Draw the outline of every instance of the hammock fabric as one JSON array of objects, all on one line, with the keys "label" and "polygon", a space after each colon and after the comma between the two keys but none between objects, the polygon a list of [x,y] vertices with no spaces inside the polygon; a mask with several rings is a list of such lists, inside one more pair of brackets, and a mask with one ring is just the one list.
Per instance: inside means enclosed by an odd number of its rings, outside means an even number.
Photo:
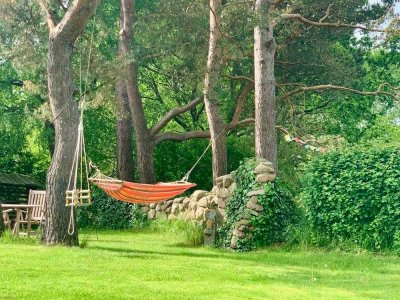
[{"label": "hammock fabric", "polygon": [[124,181],[97,179],[90,179],[94,184],[102,189],[107,194],[113,198],[124,202],[142,204],[146,204],[160,202],[167,200],[185,192],[192,187],[196,186],[196,184],[185,182],[162,183],[154,184],[143,184]]}]

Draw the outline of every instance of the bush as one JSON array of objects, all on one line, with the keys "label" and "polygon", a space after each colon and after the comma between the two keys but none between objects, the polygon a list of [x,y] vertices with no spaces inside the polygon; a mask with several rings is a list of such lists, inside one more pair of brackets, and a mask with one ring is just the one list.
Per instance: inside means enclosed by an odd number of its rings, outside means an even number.
[{"label": "bush", "polygon": [[227,203],[226,213],[227,217],[226,223],[219,229],[217,242],[220,246],[229,247],[235,223],[241,220],[246,210],[246,205],[249,199],[247,193],[253,190],[264,188],[266,194],[258,196],[258,201],[265,209],[256,216],[253,215],[250,220],[250,226],[255,227],[247,238],[238,240],[237,251],[244,251],[285,241],[287,237],[287,229],[289,224],[293,224],[296,219],[295,205],[289,193],[281,181],[277,179],[273,182],[265,184],[260,184],[255,181],[254,169],[257,164],[256,159],[249,159],[240,165],[236,173],[236,179],[237,187],[233,196]]},{"label": "bush", "polygon": [[313,230],[324,243],[346,244],[351,243],[365,249],[377,251],[400,248],[400,153],[397,148],[361,148],[325,154],[312,161],[306,169],[304,198],[306,209],[306,214]]},{"label": "bush", "polygon": [[80,207],[79,206],[77,215],[78,225],[81,228],[116,229],[125,229],[133,226],[138,227],[142,227],[146,221],[146,218],[141,211],[139,206],[115,200],[109,197],[105,194],[97,189],[93,189],[93,201],[90,206]]}]

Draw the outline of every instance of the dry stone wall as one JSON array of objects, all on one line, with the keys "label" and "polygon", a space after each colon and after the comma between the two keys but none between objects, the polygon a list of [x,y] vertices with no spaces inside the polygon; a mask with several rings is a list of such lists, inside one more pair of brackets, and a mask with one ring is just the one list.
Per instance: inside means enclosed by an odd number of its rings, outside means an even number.
[{"label": "dry stone wall", "polygon": [[[205,213],[206,209],[215,209],[217,213],[216,221],[219,226],[226,220],[225,208],[230,197],[234,194],[236,188],[235,175],[235,171],[230,174],[216,178],[216,184],[211,191],[198,190],[194,191],[192,195],[188,197],[181,197],[165,201],[157,204],[153,204],[142,206],[142,211],[147,215],[148,219],[155,219],[162,218],[172,220],[179,218],[194,220],[201,224],[205,222]],[[265,209],[258,203],[257,196],[264,193],[263,188],[247,193],[248,200],[246,213],[237,224],[233,233],[231,245],[234,249],[237,239],[244,238],[247,234],[251,233],[252,228],[248,224],[251,215],[256,215]],[[254,170],[255,180],[261,185],[270,181],[274,181],[276,176],[272,164],[265,160],[260,160]]]},{"label": "dry stone wall", "polygon": [[179,218],[194,220],[198,221],[199,223],[203,223],[205,219],[204,214],[207,209],[216,209],[217,213],[217,224],[222,224],[226,218],[225,213],[225,209],[227,201],[233,194],[237,185],[234,181],[234,171],[233,173],[216,178],[216,186],[213,187],[211,191],[198,190],[194,191],[192,195],[188,197],[181,197],[165,201],[157,204],[153,204],[142,206],[142,211],[147,215],[148,219],[165,218],[172,220]]}]

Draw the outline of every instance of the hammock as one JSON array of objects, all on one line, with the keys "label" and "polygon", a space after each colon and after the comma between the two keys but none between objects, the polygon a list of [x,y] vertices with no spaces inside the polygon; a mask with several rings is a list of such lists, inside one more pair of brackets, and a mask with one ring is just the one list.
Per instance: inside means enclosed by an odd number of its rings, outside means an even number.
[{"label": "hammock", "polygon": [[122,181],[115,179],[111,179],[91,178],[90,181],[101,189],[111,197],[121,201],[129,203],[146,204],[155,203],[164,201],[183,193],[192,187],[196,186],[196,184],[182,181],[167,183],[148,184],[144,184]]}]

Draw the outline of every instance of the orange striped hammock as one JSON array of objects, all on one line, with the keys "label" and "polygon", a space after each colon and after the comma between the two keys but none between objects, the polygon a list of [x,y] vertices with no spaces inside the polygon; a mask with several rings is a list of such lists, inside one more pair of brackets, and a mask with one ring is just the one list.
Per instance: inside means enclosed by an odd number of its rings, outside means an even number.
[{"label": "orange striped hammock", "polygon": [[187,190],[197,185],[195,184],[183,181],[167,183],[147,184],[136,183],[111,179],[91,178],[90,181],[104,191],[108,195],[117,200],[129,203],[143,204],[147,204],[161,202],[182,194]]}]

